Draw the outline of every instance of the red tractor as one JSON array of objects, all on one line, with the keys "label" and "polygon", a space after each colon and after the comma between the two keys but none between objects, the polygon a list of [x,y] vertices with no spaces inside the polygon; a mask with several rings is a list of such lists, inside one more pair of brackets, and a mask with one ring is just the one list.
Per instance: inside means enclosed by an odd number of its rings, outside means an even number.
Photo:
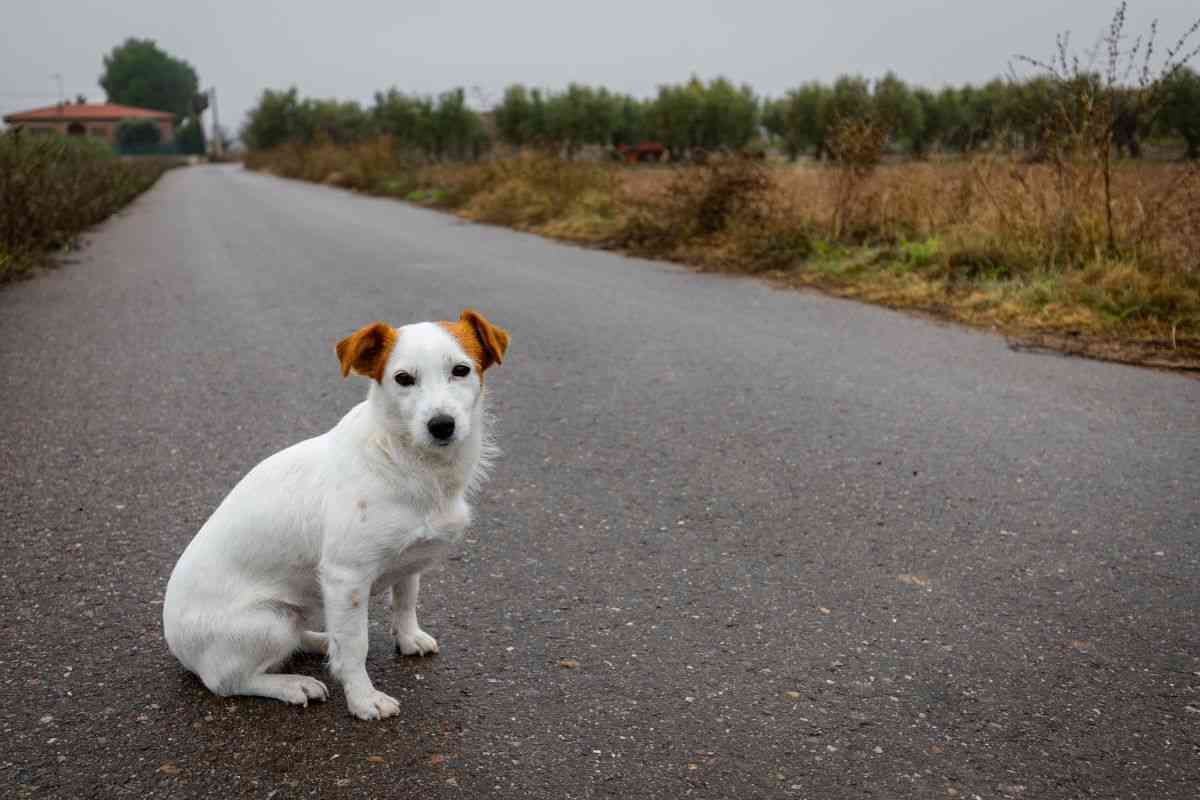
[{"label": "red tractor", "polygon": [[622,144],[616,146],[614,156],[626,164],[647,163],[655,163],[663,159],[667,151],[663,145],[652,141],[645,141],[633,146]]}]

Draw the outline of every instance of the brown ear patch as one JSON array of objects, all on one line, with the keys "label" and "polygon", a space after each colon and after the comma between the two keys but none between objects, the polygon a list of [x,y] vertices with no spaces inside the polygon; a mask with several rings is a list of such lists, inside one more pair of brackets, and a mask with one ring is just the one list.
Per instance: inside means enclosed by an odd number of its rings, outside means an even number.
[{"label": "brown ear patch", "polygon": [[397,332],[390,326],[382,322],[376,322],[361,329],[337,343],[336,352],[340,362],[343,377],[347,376],[351,370],[380,382],[389,356],[397,338]]},{"label": "brown ear patch", "polygon": [[501,363],[509,342],[509,334],[503,329],[493,325],[485,318],[473,310],[467,309],[462,312],[458,322],[443,321],[438,324],[456,338],[465,352],[472,358],[481,374],[492,365]]}]

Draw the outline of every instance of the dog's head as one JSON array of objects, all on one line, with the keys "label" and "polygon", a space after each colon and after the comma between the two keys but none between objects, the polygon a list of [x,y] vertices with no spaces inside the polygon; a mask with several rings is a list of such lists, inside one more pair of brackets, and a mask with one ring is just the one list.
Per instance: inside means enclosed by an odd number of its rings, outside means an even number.
[{"label": "dog's head", "polygon": [[466,440],[473,432],[483,386],[483,373],[493,365],[501,363],[509,341],[509,334],[471,309],[463,311],[458,322],[423,322],[395,328],[381,322],[370,324],[337,343],[336,350],[344,377],[353,371],[375,380],[372,396],[381,406],[394,432],[415,446],[427,448],[446,448]]}]

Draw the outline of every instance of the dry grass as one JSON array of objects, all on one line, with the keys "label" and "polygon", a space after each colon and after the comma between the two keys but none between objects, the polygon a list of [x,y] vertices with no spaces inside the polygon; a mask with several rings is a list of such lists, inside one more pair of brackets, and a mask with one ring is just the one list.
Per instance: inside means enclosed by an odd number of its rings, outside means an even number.
[{"label": "dry grass", "polygon": [[1071,342],[1093,342],[1108,357],[1200,366],[1200,171],[1180,163],[1119,162],[1112,174],[1116,249],[1108,247],[1104,202],[1095,167],[1088,163],[1030,164],[999,155],[883,166],[848,164],[766,167],[756,162],[717,159],[698,167],[632,169],[532,155],[475,164],[420,166],[398,160],[386,140],[343,149],[322,145],[255,156],[252,167],[447,208],[471,219],[721,271],[762,273],[781,283],[807,286],[892,307],[914,309],[1015,334],[1067,337]]}]

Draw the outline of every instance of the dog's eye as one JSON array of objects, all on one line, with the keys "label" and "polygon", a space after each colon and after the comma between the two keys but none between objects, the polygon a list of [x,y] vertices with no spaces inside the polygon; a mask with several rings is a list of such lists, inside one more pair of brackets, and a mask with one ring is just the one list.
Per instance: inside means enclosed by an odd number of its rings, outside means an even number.
[{"label": "dog's eye", "polygon": [[452,376],[462,378],[470,374],[470,368],[464,364],[457,364],[452,369]]},{"label": "dog's eye", "polygon": [[413,375],[406,372],[398,372],[394,378],[397,384],[401,386],[408,387],[415,385],[416,380]]}]

